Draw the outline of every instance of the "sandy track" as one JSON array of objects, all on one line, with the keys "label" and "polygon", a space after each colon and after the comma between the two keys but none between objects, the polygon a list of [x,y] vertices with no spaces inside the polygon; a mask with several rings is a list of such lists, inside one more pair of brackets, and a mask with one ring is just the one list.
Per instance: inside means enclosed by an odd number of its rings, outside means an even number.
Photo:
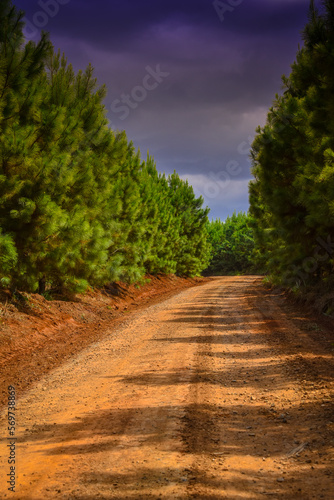
[{"label": "sandy track", "polygon": [[326,336],[307,328],[308,323],[291,311],[286,311],[281,298],[266,294],[258,277],[233,277],[216,279],[200,287],[189,289],[164,302],[134,314],[103,341],[93,345],[43,379],[17,403],[16,494],[8,491],[5,477],[8,471],[7,414],[1,415],[0,497],[24,500],[57,499],[240,499],[330,499],[334,497],[333,474],[334,459],[333,448],[333,352]]}]

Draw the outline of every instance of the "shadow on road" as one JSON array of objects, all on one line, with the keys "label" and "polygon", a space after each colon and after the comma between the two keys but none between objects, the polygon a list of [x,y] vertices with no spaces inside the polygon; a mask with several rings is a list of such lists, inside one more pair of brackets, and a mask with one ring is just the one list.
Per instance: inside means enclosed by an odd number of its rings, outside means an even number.
[{"label": "shadow on road", "polygon": [[[172,404],[140,406],[130,402],[127,408],[112,408],[90,412],[70,423],[50,426],[36,425],[20,442],[25,443],[40,441],[48,445],[48,455],[88,455],[108,452],[110,471],[81,472],[80,482],[87,488],[87,496],[74,498],[90,499],[89,486],[101,488],[101,495],[108,491],[119,492],[119,499],[164,498],[164,489],[171,484],[187,485],[188,495],[177,497],[185,500],[191,498],[212,500],[246,498],[272,498],[286,500],[330,499],[332,495],[328,488],[328,479],[334,472],[321,462],[333,452],[329,437],[333,435],[334,409],[325,395],[326,383],[334,378],[325,366],[329,354],[320,346],[314,349],[306,333],[293,323],[301,321],[297,310],[294,316],[287,317],[281,308],[277,319],[277,299],[265,294],[259,297],[259,286],[256,282],[245,291],[245,284],[234,285],[231,299],[229,284],[222,288],[222,293],[203,294],[196,306],[180,306],[172,322],[180,325],[189,323],[200,328],[198,335],[162,336],[149,342],[174,345],[198,344],[198,359],[208,362],[194,367],[170,370],[143,371],[131,376],[118,375],[117,382],[141,391],[144,386],[151,391],[185,383],[185,371],[189,373],[187,381],[190,387],[203,386],[224,388],[226,396],[219,404],[205,403],[177,405]],[[216,463],[216,469],[220,471],[219,479],[209,471],[185,467],[182,462],[173,469],[164,467],[157,457],[156,467],[145,467],[145,460],[135,466],[129,462],[129,472],[117,472],[117,454],[127,453],[131,461],[131,451],[135,453],[139,446],[155,448],[164,453],[174,452],[170,448],[171,436],[165,434],[161,423],[170,419],[178,423],[178,436],[182,441],[184,457],[193,456]],[[229,361],[229,369],[215,370],[208,368],[210,358]],[[291,404],[286,394],[292,387],[301,392],[298,404]],[[306,391],[308,385],[319,388],[320,396],[311,402]],[[323,484],[315,493],[308,490],[308,484]],[[228,457],[234,455],[237,466],[228,465]],[[215,492],[214,495],[201,493],[203,487]],[[277,409],[283,402],[288,409],[283,413]],[[254,467],[243,467],[251,459]],[[146,496],[145,487],[151,491],[150,496]],[[238,352],[238,345],[247,346]],[[267,459],[272,466],[264,466]]]}]

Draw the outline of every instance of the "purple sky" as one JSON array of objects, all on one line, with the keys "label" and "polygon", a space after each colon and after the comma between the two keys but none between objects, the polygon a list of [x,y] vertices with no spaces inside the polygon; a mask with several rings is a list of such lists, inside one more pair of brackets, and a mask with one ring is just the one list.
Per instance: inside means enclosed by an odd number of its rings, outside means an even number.
[{"label": "purple sky", "polygon": [[175,169],[182,178],[188,178],[198,196],[202,194],[211,211],[209,217],[224,219],[235,211],[248,209],[248,182],[251,177],[248,156],[249,144],[254,136],[256,127],[265,123],[266,114],[275,96],[281,90],[281,74],[289,74],[301,38],[300,33],[307,20],[309,0],[228,0],[219,2],[210,0],[27,0],[14,0],[15,5],[26,12],[27,26],[26,35],[36,41],[41,27],[50,33],[54,47],[64,52],[75,69],[83,69],[92,62],[99,84],[107,84],[108,94],[105,103],[112,128],[125,129],[128,137],[141,151],[145,159],[147,150],[155,157],[158,170],[170,173]]}]

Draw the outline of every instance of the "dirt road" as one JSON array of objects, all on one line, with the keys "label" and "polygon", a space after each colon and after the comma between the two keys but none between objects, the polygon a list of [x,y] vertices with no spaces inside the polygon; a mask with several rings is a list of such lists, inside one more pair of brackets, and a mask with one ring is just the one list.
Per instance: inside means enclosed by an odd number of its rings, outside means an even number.
[{"label": "dirt road", "polygon": [[23,397],[18,398],[16,413],[15,470],[15,493],[8,490],[9,457],[7,412],[1,415],[0,472],[0,497],[24,500],[57,499],[263,499],[334,499],[334,461],[333,444],[334,416],[331,396],[334,387],[333,338],[316,323],[309,323],[293,309],[287,308],[280,297],[267,293],[258,277],[215,278],[201,287],[189,289],[162,303],[133,314],[104,340],[91,346],[44,378]]}]

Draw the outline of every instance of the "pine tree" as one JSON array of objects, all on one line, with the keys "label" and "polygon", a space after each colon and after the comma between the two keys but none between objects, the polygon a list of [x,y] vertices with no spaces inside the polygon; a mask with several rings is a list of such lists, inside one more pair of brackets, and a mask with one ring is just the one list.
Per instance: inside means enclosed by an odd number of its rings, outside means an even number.
[{"label": "pine tree", "polygon": [[209,261],[210,250],[210,246],[207,241],[206,225],[208,220],[209,208],[202,209],[203,201],[203,197],[197,198],[195,197],[192,186],[189,186],[188,181],[183,181],[175,171],[168,179],[171,200],[174,212],[173,213],[175,221],[174,224],[178,224],[178,238],[175,243],[175,254],[177,263],[176,270],[176,274],[193,276],[198,275],[207,265]]},{"label": "pine tree", "polygon": [[75,72],[63,54],[55,53],[47,35],[43,34],[39,43],[24,43],[22,32],[22,15],[6,0],[0,4],[0,248],[0,279],[14,287],[42,293],[48,288],[83,290],[89,285],[102,285],[114,280],[138,281],[146,272],[197,275],[207,264],[209,252],[206,230],[208,209],[201,209],[204,200],[195,198],[192,188],[175,173],[170,178],[158,173],[153,160],[149,157],[143,162],[124,132],[115,132],[109,129],[103,102],[106,91],[104,86],[98,87],[91,64],[83,71]]},{"label": "pine tree", "polygon": [[313,257],[317,250],[319,238],[325,240],[333,235],[334,219],[334,184],[333,180],[334,136],[334,69],[334,42],[333,1],[326,1],[324,14],[318,14],[311,1],[308,23],[304,31],[304,47],[300,49],[289,77],[283,77],[284,87],[284,94],[276,97],[273,107],[270,109],[265,127],[258,129],[252,150],[254,180],[250,186],[251,212],[256,222],[255,232],[258,244],[258,254],[263,264],[276,280],[292,286],[301,285],[308,287],[328,279],[333,269],[333,262],[329,255],[321,262]]},{"label": "pine tree", "polygon": [[242,212],[234,213],[223,222],[218,219],[211,221],[208,225],[209,240],[212,246],[210,264],[204,273],[211,274],[226,275],[253,272],[255,268],[254,263],[254,239],[253,230],[251,226],[251,219],[249,215]]},{"label": "pine tree", "polygon": [[25,251],[24,226],[29,223],[36,210],[35,202],[28,196],[33,184],[31,167],[39,163],[40,146],[39,140],[43,123],[40,107],[45,95],[45,90],[41,85],[43,69],[46,59],[50,53],[51,47],[46,35],[42,36],[41,41],[37,44],[30,42],[25,45],[22,30],[22,13],[17,11],[9,1],[5,0],[0,6],[0,164],[0,224],[6,243],[5,247],[15,259],[11,258],[7,259],[7,271],[1,270],[1,274],[8,271],[8,261],[16,265],[11,270],[11,275],[16,274],[18,280],[29,280],[30,267],[22,264],[21,256]]}]

